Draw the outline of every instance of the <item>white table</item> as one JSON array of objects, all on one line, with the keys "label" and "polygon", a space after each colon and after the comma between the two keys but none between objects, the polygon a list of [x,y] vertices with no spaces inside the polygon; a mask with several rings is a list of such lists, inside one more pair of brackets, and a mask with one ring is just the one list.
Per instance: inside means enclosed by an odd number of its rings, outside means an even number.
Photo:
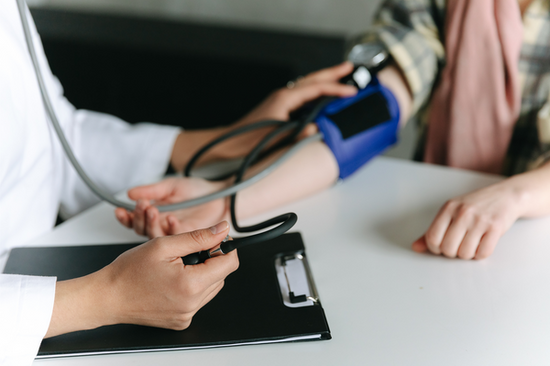
[{"label": "white table", "polygon": [[[422,234],[439,208],[448,198],[498,181],[499,177],[479,174],[381,157],[375,160],[346,182],[318,195],[283,208],[276,212],[292,210],[299,215],[297,228],[303,235],[315,279],[333,336],[330,341],[238,347],[219,349],[101,356],[35,361],[35,365],[130,365],[134,366],[147,365],[368,365],[547,365],[550,361],[550,219],[521,220],[500,241],[494,254],[485,261],[465,261],[414,253],[409,248],[411,242]],[[138,237],[116,224],[111,207],[100,204],[38,239],[34,244],[75,244],[135,241]]]}]

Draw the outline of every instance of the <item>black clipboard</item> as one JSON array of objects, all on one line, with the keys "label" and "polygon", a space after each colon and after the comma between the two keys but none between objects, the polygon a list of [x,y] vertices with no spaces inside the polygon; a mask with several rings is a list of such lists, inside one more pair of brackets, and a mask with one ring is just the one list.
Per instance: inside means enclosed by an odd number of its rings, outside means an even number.
[{"label": "black clipboard", "polygon": [[[217,296],[196,314],[190,327],[182,332],[135,325],[113,325],[92,330],[75,332],[47,339],[42,342],[37,358],[43,358],[101,354],[192,349],[281,342],[331,339],[329,327],[308,265],[303,242],[299,233],[291,233],[258,245],[247,247],[239,250],[240,268],[228,277],[224,287]],[[60,280],[74,278],[94,272],[111,262],[121,253],[139,244],[116,244],[66,247],[28,247],[12,249],[3,273],[37,275],[55,275]],[[296,283],[294,277],[301,277],[300,270],[306,275],[307,289],[300,288],[303,277]],[[291,267],[299,271],[290,271]]]}]

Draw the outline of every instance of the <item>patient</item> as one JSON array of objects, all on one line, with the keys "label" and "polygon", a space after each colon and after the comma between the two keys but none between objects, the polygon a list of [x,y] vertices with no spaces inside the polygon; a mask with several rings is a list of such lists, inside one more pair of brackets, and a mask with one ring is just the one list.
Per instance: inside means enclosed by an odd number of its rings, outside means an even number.
[{"label": "patient", "polygon": [[[549,117],[536,116],[549,98],[550,82],[546,68],[540,65],[539,54],[550,54],[550,33],[541,31],[549,26],[548,2],[543,0],[434,1],[426,0],[386,0],[381,6],[371,30],[356,39],[356,43],[381,42],[393,57],[394,63],[379,72],[378,77],[395,95],[399,103],[403,125],[411,116],[420,119],[421,135],[416,158],[431,163],[509,176],[501,182],[449,200],[445,203],[424,235],[412,243],[412,250],[465,259],[484,259],[492,254],[500,238],[517,219],[550,214],[550,164],[545,164],[550,157]],[[161,204],[178,201],[220,189],[230,182],[207,182],[196,178],[180,179],[167,180],[148,186],[137,187],[129,191],[130,198],[138,201],[138,209],[132,214],[120,209],[115,210],[118,220],[138,233],[153,237],[180,232],[227,217],[228,200],[220,200],[198,207],[171,213],[160,213],[151,203]],[[270,176],[237,195],[237,217],[243,218],[320,191],[333,185],[338,176],[338,166],[330,150],[322,143],[315,143],[308,146]],[[297,88],[304,87],[322,75],[313,74],[298,82]]]}]

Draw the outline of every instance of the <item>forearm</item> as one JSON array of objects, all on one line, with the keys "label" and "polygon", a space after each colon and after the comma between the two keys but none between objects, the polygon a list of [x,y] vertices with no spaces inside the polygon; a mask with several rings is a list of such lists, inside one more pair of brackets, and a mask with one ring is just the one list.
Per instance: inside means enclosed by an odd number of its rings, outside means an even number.
[{"label": "forearm", "polygon": [[[313,194],[332,186],[336,182],[339,172],[338,165],[330,149],[323,142],[315,142],[305,147],[267,177],[237,194],[236,211],[238,218],[249,217]],[[266,164],[270,164],[276,157],[272,157],[251,170],[247,175],[253,175]]]}]

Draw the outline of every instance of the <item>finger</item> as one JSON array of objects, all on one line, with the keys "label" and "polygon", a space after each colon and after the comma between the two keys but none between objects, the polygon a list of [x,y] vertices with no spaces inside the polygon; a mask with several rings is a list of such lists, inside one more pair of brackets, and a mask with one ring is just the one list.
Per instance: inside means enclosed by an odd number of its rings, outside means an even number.
[{"label": "finger", "polygon": [[168,234],[162,229],[160,221],[159,213],[157,208],[153,206],[149,206],[145,211],[145,214],[147,218],[145,226],[145,230],[149,238],[162,237]]},{"label": "finger", "polygon": [[209,302],[220,292],[224,285],[224,281],[223,280],[213,284],[206,292],[205,290],[205,295],[200,304],[198,309],[202,308],[203,307]]},{"label": "finger", "polygon": [[135,208],[133,212],[134,216],[133,224],[134,230],[138,235],[146,235],[145,230],[146,220],[145,211],[149,206],[148,202],[142,200],[138,200]]},{"label": "finger", "polygon": [[459,258],[469,260],[474,258],[479,245],[482,238],[485,232],[484,228],[478,227],[468,231],[465,236],[461,244],[460,245],[457,253]]},{"label": "finger", "polygon": [[231,273],[238,269],[239,265],[238,255],[236,250],[224,255],[208,259],[202,264],[191,266],[185,266],[185,270],[193,273],[195,281],[206,287],[208,284],[218,282],[223,280]]},{"label": "finger", "polygon": [[[221,281],[214,284],[208,289],[204,293],[205,295],[198,305],[193,311],[189,311],[188,314],[192,317],[190,318],[194,317],[196,313],[215,297],[223,287],[224,285],[224,281]],[[192,318],[189,322],[191,323],[192,322]]]},{"label": "finger", "polygon": [[168,258],[177,257],[182,257],[192,253],[210,249],[217,245],[228,235],[229,229],[229,225],[227,221],[223,221],[210,228],[197,230],[190,232],[164,238],[164,248],[166,248],[166,255]]},{"label": "finger", "polygon": [[122,208],[116,208],[115,211],[115,215],[118,221],[124,226],[128,228],[132,228],[132,219],[128,211]]},{"label": "finger", "polygon": [[301,80],[300,79],[300,84],[303,84],[321,82],[331,81],[333,82],[337,81],[345,76],[349,75],[353,70],[353,63],[346,61],[341,64],[314,72],[308,75]]},{"label": "finger", "polygon": [[184,232],[182,228],[180,227],[182,226],[178,219],[173,215],[168,215],[166,219],[167,225],[167,229],[166,231],[168,235],[175,235]]},{"label": "finger", "polygon": [[478,247],[474,258],[478,260],[487,258],[492,254],[496,246],[501,235],[499,231],[492,229],[485,233],[482,238]]},{"label": "finger", "polygon": [[428,251],[428,247],[425,241],[425,237],[423,236],[413,242],[411,246],[413,251],[420,253],[424,253],[424,252]]},{"label": "finger", "polygon": [[457,220],[452,221],[441,243],[440,252],[447,257],[451,258],[455,258],[457,255],[458,249],[460,245],[464,239],[467,233],[467,226],[464,220],[457,219]]},{"label": "finger", "polygon": [[174,190],[176,180],[172,178],[169,178],[153,184],[135,187],[128,191],[128,197],[133,200],[145,199],[146,200],[161,200],[171,195]]},{"label": "finger", "polygon": [[441,254],[440,246],[448,228],[452,220],[452,216],[453,208],[449,202],[442,207],[434,219],[434,220],[426,232],[424,236],[426,244],[428,248],[432,253],[437,254]]}]

